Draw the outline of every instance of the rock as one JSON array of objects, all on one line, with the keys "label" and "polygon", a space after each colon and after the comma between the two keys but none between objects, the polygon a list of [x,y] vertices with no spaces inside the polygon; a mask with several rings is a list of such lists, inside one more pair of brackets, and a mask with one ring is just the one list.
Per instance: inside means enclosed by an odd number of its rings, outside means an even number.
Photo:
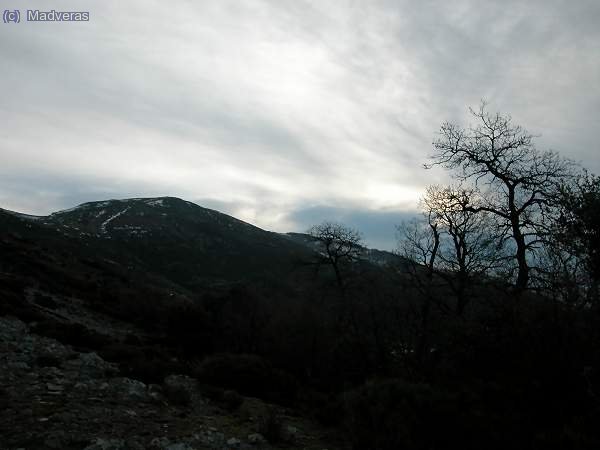
[{"label": "rock", "polygon": [[113,439],[97,438],[94,443],[84,448],[84,450],[123,450],[128,447],[125,442],[121,439]]},{"label": "rock", "polygon": [[241,442],[240,440],[234,437],[228,439],[227,442],[226,442],[228,446],[233,448],[237,448],[240,446]]},{"label": "rock", "polygon": [[156,384],[149,384],[148,387],[148,395],[150,399],[153,403],[159,404],[163,402],[164,401],[163,390],[161,386]]},{"label": "rock", "polygon": [[162,403],[164,400],[164,398],[160,393],[156,392],[149,392],[149,394],[148,394],[150,399],[153,403],[158,404]]},{"label": "rock", "polygon": [[223,433],[215,431],[207,430],[206,433],[202,432],[199,434],[194,435],[194,438],[199,441],[198,444],[199,446],[201,444],[206,446],[207,444],[211,449],[216,445],[220,445],[225,443],[225,436]]},{"label": "rock", "polygon": [[47,383],[46,386],[49,391],[61,391],[61,393],[64,389],[64,388],[61,384]]},{"label": "rock", "polygon": [[71,413],[72,412],[64,411],[66,412],[61,412],[53,415],[52,418],[53,421],[60,422],[67,424],[73,423],[76,418],[75,414]]},{"label": "rock", "polygon": [[158,384],[156,384],[150,383],[152,384],[148,384],[148,390],[149,392],[153,392],[162,393],[163,391],[162,387]]},{"label": "rock", "polygon": [[284,428],[282,432],[282,436],[283,440],[289,443],[294,442],[298,435],[298,430],[295,426],[288,425],[288,426]]},{"label": "rock", "polygon": [[196,380],[190,377],[182,375],[170,375],[164,379],[163,390],[166,397],[173,404],[184,406],[191,404],[198,399],[198,389]]},{"label": "rock", "polygon": [[60,367],[62,361],[66,353],[64,349],[60,349],[56,346],[51,346],[42,350],[40,355],[36,357],[35,362],[37,366],[42,367]]},{"label": "rock", "polygon": [[89,381],[80,381],[76,383],[75,382],[74,388],[75,390],[80,391],[86,391],[90,389],[93,385],[94,384],[92,381],[88,380]]},{"label": "rock", "polygon": [[110,380],[110,386],[112,391],[117,395],[122,398],[134,401],[148,401],[149,398],[146,385],[142,382],[133,379],[118,377],[120,378],[114,378]]},{"label": "rock", "polygon": [[94,351],[90,353],[86,353],[80,354],[78,359],[69,362],[69,365],[77,365],[79,370],[79,376],[83,378],[102,378],[108,375],[117,373],[118,371],[115,365],[107,362],[98,356]]},{"label": "rock", "polygon": [[24,371],[28,371],[32,368],[25,362],[17,361],[15,362],[9,362],[7,366],[8,369]]},{"label": "rock", "polygon": [[68,444],[68,439],[67,434],[63,431],[54,431],[45,439],[44,443],[48,448],[53,449],[60,449],[65,448]]},{"label": "rock", "polygon": [[185,443],[175,443],[165,447],[165,450],[195,450],[194,448]]},{"label": "rock", "polygon": [[57,382],[65,382],[64,378],[65,376],[64,372],[60,369],[56,367],[45,367],[38,370],[41,377],[47,380],[54,380]]},{"label": "rock", "polygon": [[249,443],[254,445],[258,444],[266,442],[265,441],[265,439],[263,435],[259,433],[253,433],[248,435],[247,439]]},{"label": "rock", "polygon": [[156,437],[158,438],[153,438],[150,443],[150,447],[153,448],[158,448],[163,449],[170,445],[170,440],[166,437]]}]

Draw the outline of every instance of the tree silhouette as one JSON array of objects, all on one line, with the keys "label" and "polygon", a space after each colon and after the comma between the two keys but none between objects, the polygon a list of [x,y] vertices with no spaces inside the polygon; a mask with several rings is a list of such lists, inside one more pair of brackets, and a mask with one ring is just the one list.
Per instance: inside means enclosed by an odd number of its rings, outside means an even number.
[{"label": "tree silhouette", "polygon": [[515,287],[519,292],[527,288],[530,280],[530,257],[539,247],[548,233],[548,217],[552,211],[552,202],[562,181],[571,174],[572,163],[549,151],[539,152],[533,144],[534,136],[518,125],[513,124],[510,116],[488,113],[484,101],[478,110],[469,109],[478,124],[465,129],[446,121],[441,127],[440,136],[433,144],[435,150],[432,156],[432,163],[424,167],[429,168],[437,165],[451,170],[457,179],[472,182],[474,190],[481,199],[479,205],[467,205],[466,211],[490,213],[496,219],[498,235],[503,239],[512,241],[517,269]]},{"label": "tree silhouette", "polygon": [[471,189],[450,186],[444,187],[434,185],[428,187],[422,202],[424,213],[428,218],[429,226],[437,230],[440,242],[436,267],[438,275],[444,278],[456,296],[457,300],[455,312],[461,316],[468,302],[467,289],[473,282],[499,265],[503,258],[502,246],[499,238],[493,235],[490,214],[484,211],[477,213],[473,211],[472,207],[476,202],[476,193]]},{"label": "tree silhouette", "polygon": [[361,243],[362,239],[359,232],[351,228],[338,223],[328,222],[324,222],[310,228],[307,233],[322,245],[322,249],[321,247],[317,262],[319,266],[323,264],[330,265],[334,271],[338,287],[343,290],[345,287],[344,276],[343,278],[341,267],[344,263],[351,262],[357,259],[362,248]]}]

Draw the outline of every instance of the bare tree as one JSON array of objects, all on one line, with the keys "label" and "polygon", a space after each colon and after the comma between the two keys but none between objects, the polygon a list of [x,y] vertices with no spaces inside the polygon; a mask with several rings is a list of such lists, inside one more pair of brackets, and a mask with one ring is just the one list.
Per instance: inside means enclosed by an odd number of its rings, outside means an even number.
[{"label": "bare tree", "polygon": [[[435,297],[431,292],[432,288],[450,287],[457,299],[454,311],[461,316],[468,302],[467,291],[470,285],[475,281],[499,266],[503,256],[501,239],[494,235],[488,212],[475,213],[470,208],[478,203],[475,190],[454,186],[442,187],[435,185],[428,187],[420,203],[422,211],[422,219],[409,222],[398,227],[400,250],[407,259],[416,263],[412,270],[413,277],[427,297]],[[441,304],[442,309],[446,304]]]},{"label": "bare tree", "polygon": [[470,110],[478,125],[466,129],[450,123],[443,123],[439,138],[433,144],[435,150],[432,156],[433,162],[425,167],[429,168],[436,165],[453,170],[456,178],[462,181],[471,180],[475,190],[482,201],[478,206],[467,205],[466,209],[475,213],[484,212],[491,214],[496,219],[498,236],[512,241],[517,269],[515,285],[518,292],[527,289],[530,277],[530,254],[536,252],[548,231],[545,219],[551,211],[552,200],[561,181],[571,173],[571,163],[561,158],[554,152],[539,152],[533,144],[534,136],[521,127],[512,123],[511,117],[498,114],[489,114],[486,110],[486,105],[483,101],[478,111]]},{"label": "bare tree", "polygon": [[469,286],[475,281],[499,266],[503,257],[501,240],[493,234],[489,213],[484,211],[477,213],[472,210],[473,205],[477,205],[477,196],[473,189],[452,186],[442,187],[434,185],[427,188],[422,204],[430,223],[434,221],[438,232],[438,241],[441,237],[437,267],[439,276],[445,279],[456,296],[457,300],[455,312],[461,316],[468,302],[467,291]]},{"label": "bare tree", "polygon": [[[430,214],[424,214],[421,219],[414,219],[403,223],[397,227],[399,253],[406,258],[409,262],[413,262],[426,268],[428,279],[433,275],[435,267],[440,244],[440,234],[437,223]],[[410,267],[416,269],[415,265]]]},{"label": "bare tree", "polygon": [[548,251],[553,253],[555,261],[559,255],[560,260],[567,269],[562,271],[573,280],[572,285],[579,293],[584,294],[585,304],[597,304],[599,296],[600,274],[600,177],[589,173],[585,170],[575,178],[561,187],[558,203],[559,213],[553,228],[553,248]]},{"label": "bare tree", "polygon": [[359,232],[351,228],[338,223],[328,222],[324,222],[319,225],[315,225],[308,230],[309,235],[319,242],[321,247],[318,262],[319,266],[323,264],[330,265],[334,271],[338,287],[343,290],[345,285],[341,267],[345,263],[351,262],[357,259],[360,254],[362,248],[361,244],[362,240],[361,236]]},{"label": "bare tree", "polygon": [[404,222],[397,227],[398,252],[406,258],[411,282],[408,288],[416,287],[421,295],[421,301],[411,307],[411,311],[417,320],[416,324],[414,349],[416,360],[421,362],[426,354],[426,350],[429,346],[430,337],[430,323],[432,302],[444,309],[444,304],[436,302],[433,283],[438,252],[440,245],[440,233],[438,229],[438,225],[431,215],[423,213],[421,218]]}]

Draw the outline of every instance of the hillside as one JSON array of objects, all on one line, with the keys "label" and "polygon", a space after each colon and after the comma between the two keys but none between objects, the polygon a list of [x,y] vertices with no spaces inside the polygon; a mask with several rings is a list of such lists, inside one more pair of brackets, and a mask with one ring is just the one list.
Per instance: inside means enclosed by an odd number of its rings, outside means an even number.
[{"label": "hillside", "polygon": [[292,272],[297,261],[307,257],[306,249],[289,241],[275,233],[268,232],[224,214],[172,197],[119,200],[85,203],[69,210],[60,211],[44,217],[39,217],[7,212],[1,213],[0,223],[9,231],[17,232],[24,236],[41,237],[55,249],[61,246],[68,248],[79,247],[78,253],[89,252],[128,267],[133,267],[158,274],[186,287],[197,288],[205,284],[248,279],[267,274],[281,277]]},{"label": "hillside", "polygon": [[[0,404],[3,408],[0,446],[35,448],[279,448],[278,440],[288,448],[339,448],[336,437],[321,437],[330,433],[294,412],[253,397],[258,395],[271,402],[289,394],[270,393],[237,387],[245,396],[218,387],[210,388],[189,377],[195,373],[192,364],[212,353],[231,349],[230,339],[239,341],[258,301],[262,302],[266,283],[272,308],[293,308],[292,284],[302,277],[302,262],[310,258],[312,251],[276,233],[268,232],[218,212],[173,197],[92,202],[46,216],[33,216],[0,209],[0,317],[0,352]],[[261,421],[274,420],[283,428],[271,437]],[[232,314],[239,315],[239,324],[230,332]],[[279,373],[262,365],[263,377]],[[249,347],[253,345],[250,338],[242,338]]]},{"label": "hillside", "polygon": [[136,449],[159,448],[171,450],[252,448],[331,449],[461,448],[465,450],[520,448],[599,448],[597,387],[600,383],[598,368],[598,306],[579,309],[532,291],[516,295],[510,287],[485,277],[469,279],[467,309],[458,313],[451,272],[436,275],[391,253],[362,248],[358,258],[339,265],[340,278],[319,254],[323,251],[318,241],[303,233],[274,234],[212,210],[173,197],[92,202],[41,217],[0,210],[0,448]]}]

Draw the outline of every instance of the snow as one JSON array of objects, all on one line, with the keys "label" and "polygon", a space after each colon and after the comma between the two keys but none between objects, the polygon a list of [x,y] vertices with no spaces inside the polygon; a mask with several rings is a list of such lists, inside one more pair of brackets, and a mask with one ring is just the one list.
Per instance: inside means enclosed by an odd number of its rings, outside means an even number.
[{"label": "snow", "polygon": [[101,233],[105,233],[107,232],[106,227],[109,223],[120,216],[126,212],[131,208],[129,207],[125,208],[125,209],[110,217],[106,220],[100,225],[100,229]]},{"label": "snow", "polygon": [[146,204],[150,206],[155,206],[164,207],[164,199],[152,199],[154,200],[150,200],[146,201]]}]

